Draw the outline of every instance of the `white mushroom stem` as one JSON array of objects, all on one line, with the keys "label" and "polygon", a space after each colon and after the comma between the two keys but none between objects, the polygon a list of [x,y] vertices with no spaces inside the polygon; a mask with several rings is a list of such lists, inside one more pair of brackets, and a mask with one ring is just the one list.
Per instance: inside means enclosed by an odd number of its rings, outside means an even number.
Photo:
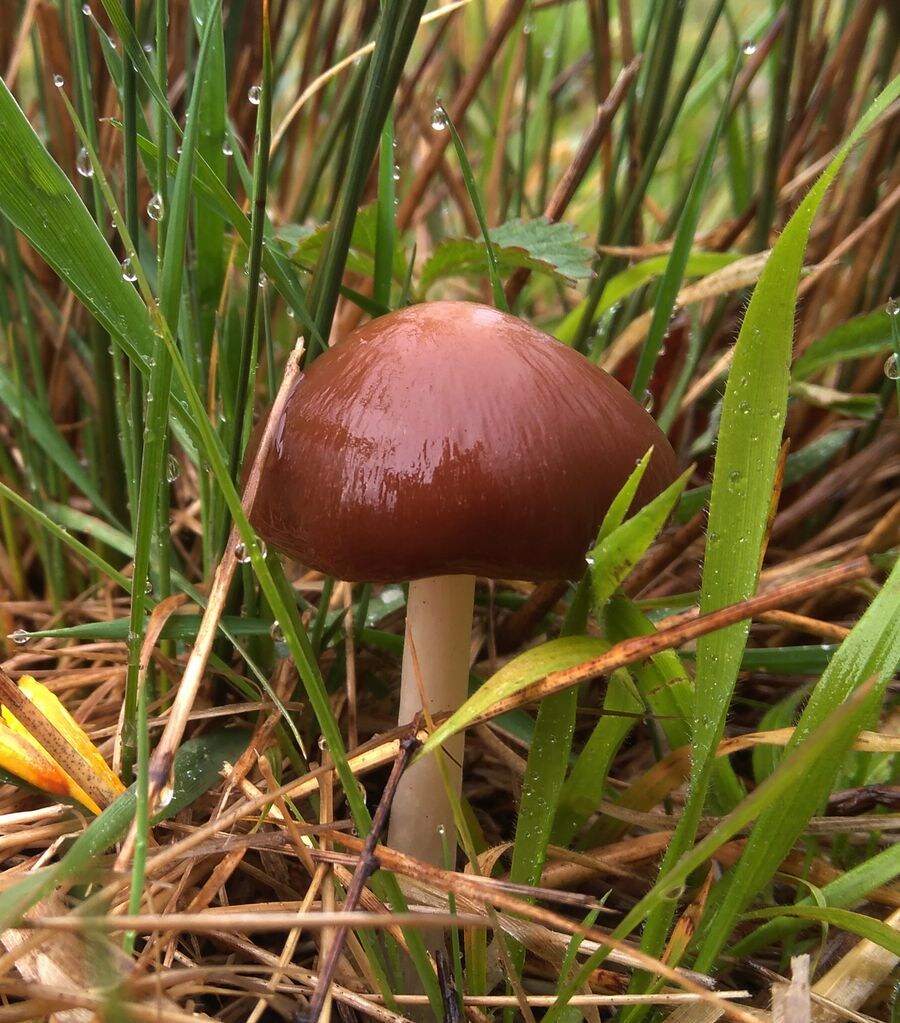
[{"label": "white mushroom stem", "polygon": [[[428,709],[432,715],[456,710],[467,698],[475,578],[468,575],[449,575],[422,579],[410,583],[407,609],[406,634],[402,670],[399,723],[406,724],[422,711],[421,691],[426,697]],[[392,803],[387,844],[392,848],[438,866],[444,866],[444,842],[453,855],[456,848],[456,833],[451,803],[435,755],[431,755],[405,770]],[[461,732],[444,744],[444,760],[454,795],[458,798],[461,789],[464,736]]]}]

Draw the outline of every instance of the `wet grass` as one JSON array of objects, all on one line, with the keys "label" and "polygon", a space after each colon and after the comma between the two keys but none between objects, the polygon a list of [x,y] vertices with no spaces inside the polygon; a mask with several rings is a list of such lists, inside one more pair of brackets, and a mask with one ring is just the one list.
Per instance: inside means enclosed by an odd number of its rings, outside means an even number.
[{"label": "wet grass", "polygon": [[[898,23],[885,4],[815,2],[759,12],[748,4],[535,2],[245,4],[216,2],[37,6],[16,0],[0,36],[0,330],[0,640],[9,676],[33,675],[58,694],[133,790],[94,820],[2,774],[1,988],[12,1020],[77,1006],[119,1018],[288,1019],[310,999],[398,743],[392,730],[402,642],[403,588],[337,581],[282,560],[255,538],[241,503],[241,462],[253,420],[308,363],[365,318],[419,299],[460,298],[507,306],[611,371],[658,417],[688,474],[672,491],[631,519],[614,507],[581,583],[479,582],[470,702],[436,737],[468,725],[463,853],[443,873],[387,851],[366,889],[331,990],[341,1009],[387,1020],[425,998],[437,1018],[454,1019],[448,1000],[464,998],[470,1015],[598,1021],[601,1005],[633,1020],[655,1012],[684,1022],[756,1011],[823,998],[874,1018],[888,1018],[898,945],[897,746],[893,679],[900,657],[898,395]],[[406,909],[457,913],[449,972],[437,977]],[[398,998],[398,939],[408,942],[426,995]],[[168,791],[167,757],[177,752],[176,789]]]}]

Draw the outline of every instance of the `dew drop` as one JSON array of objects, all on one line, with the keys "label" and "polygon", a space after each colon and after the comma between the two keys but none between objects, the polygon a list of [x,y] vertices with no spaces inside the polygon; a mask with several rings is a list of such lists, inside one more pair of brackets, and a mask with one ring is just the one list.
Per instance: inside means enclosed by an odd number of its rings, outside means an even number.
[{"label": "dew drop", "polygon": [[86,147],[82,146],[77,154],[76,163],[76,169],[79,175],[85,178],[91,178],[94,174],[94,170]]},{"label": "dew drop", "polygon": [[8,637],[16,644],[22,646],[26,645],[29,641],[31,637],[29,632],[20,628],[12,632]]},{"label": "dew drop", "polygon": [[152,594],[153,588],[152,581],[149,579],[147,579],[144,586],[144,590],[145,594]]},{"label": "dew drop", "polygon": [[287,317],[292,319],[296,316],[294,309],[290,306],[286,306],[286,313]]},{"label": "dew drop", "polygon": [[251,104],[255,105],[259,105],[262,97],[262,89],[260,85],[252,85],[248,91],[248,99]]},{"label": "dew drop", "polygon": [[884,373],[887,378],[892,380],[896,380],[900,379],[900,359],[896,353],[892,353],[886,360],[884,364]]},{"label": "dew drop", "polygon": [[166,463],[166,478],[169,483],[173,482],[180,476],[180,465],[175,455],[169,453]]},{"label": "dew drop", "polygon": [[126,257],[121,263],[122,275],[122,279],[128,282],[133,282],[137,280],[137,276],[132,267],[132,262],[130,257]]},{"label": "dew drop", "polygon": [[589,568],[593,568],[595,564],[595,560],[593,556],[588,555],[585,559],[586,563]]},{"label": "dew drop", "polygon": [[235,547],[234,552],[236,560],[242,564],[247,564],[251,562],[251,557],[244,542],[238,542]]},{"label": "dew drop", "polygon": [[525,20],[523,27],[523,33],[526,35],[530,35],[534,30],[534,21],[530,18]]},{"label": "dew drop", "polygon": [[394,164],[392,176],[394,181],[400,181],[401,174],[399,165]]},{"label": "dew drop", "polygon": [[900,311],[900,303],[894,298],[892,297],[888,299],[886,306],[886,312],[891,316],[897,316]]},{"label": "dew drop", "polygon": [[738,403],[737,409],[744,414],[748,414],[751,409],[750,401],[743,400]]},{"label": "dew drop", "polygon": [[320,751],[325,752],[329,752],[329,746],[327,738],[323,735],[320,735],[318,739],[318,747]]},{"label": "dew drop", "polygon": [[446,828],[444,824],[439,824],[437,827],[437,833],[440,837],[444,837],[446,833]]},{"label": "dew drop", "polygon": [[53,83],[56,88],[61,89],[64,85],[64,78],[61,74],[55,73],[52,79]]},{"label": "dew drop", "polygon": [[266,285],[268,280],[266,273],[261,271],[259,275],[258,282],[258,287],[263,289]]},{"label": "dew drop", "polygon": [[229,137],[228,139],[227,135],[222,144],[222,153],[227,157],[233,156],[233,150]]},{"label": "dew drop", "polygon": [[146,209],[148,217],[152,220],[157,221],[162,220],[164,213],[164,208],[163,201],[159,193],[154,193],[148,201]]},{"label": "dew drop", "polygon": [[431,116],[431,126],[434,131],[442,131],[446,129],[449,123],[447,115],[442,106],[438,104],[434,109]]},{"label": "dew drop", "polygon": [[174,785],[169,781],[162,789],[159,794],[159,806],[162,808],[166,808],[172,803],[175,794]]},{"label": "dew drop", "polygon": [[743,42],[742,47],[742,52],[747,56],[751,56],[757,52],[758,45],[753,39],[748,39]]},{"label": "dew drop", "polygon": [[644,392],[642,400],[642,406],[646,412],[652,412],[654,405],[654,398],[649,389]]},{"label": "dew drop", "polygon": [[277,644],[284,643],[285,637],[280,623],[276,620],[272,624],[269,631],[270,638]]},{"label": "dew drop", "polygon": [[90,16],[92,12],[91,13],[91,8],[89,3],[84,3],[81,7],[82,14],[86,16]]}]

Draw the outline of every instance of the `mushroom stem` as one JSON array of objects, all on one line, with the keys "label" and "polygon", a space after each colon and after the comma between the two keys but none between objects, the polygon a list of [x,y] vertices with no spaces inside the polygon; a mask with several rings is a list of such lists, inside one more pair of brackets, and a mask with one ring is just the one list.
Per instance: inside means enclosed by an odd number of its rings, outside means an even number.
[{"label": "mushroom stem", "polygon": [[[447,575],[414,580],[409,588],[400,699],[399,724],[409,723],[422,709],[421,691],[425,693],[429,712],[435,714],[456,710],[467,697],[475,578],[470,575]],[[392,806],[388,836],[389,847],[438,866],[444,866],[444,840],[451,851],[456,851],[456,835],[452,807],[436,759],[433,755],[419,761],[407,770],[401,778]],[[455,796],[461,789],[464,735],[460,733],[444,744],[445,762]]]}]

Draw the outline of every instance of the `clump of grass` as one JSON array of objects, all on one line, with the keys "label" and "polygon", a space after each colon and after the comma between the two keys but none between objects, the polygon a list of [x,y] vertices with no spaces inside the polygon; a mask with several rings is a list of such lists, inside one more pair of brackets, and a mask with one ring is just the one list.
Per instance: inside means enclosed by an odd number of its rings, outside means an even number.
[{"label": "clump of grass", "polygon": [[[793,998],[823,995],[851,1011],[884,1017],[897,941],[896,749],[889,687],[900,657],[897,435],[897,25],[886,6],[816,3],[756,14],[729,3],[619,5],[615,13],[574,2],[348,5],[118,3],[40,7],[16,0],[0,48],[0,325],[5,341],[0,359],[0,608],[6,672],[32,675],[59,695],[133,789],[91,822],[3,773],[2,992],[19,1019],[67,1009],[169,1018],[288,1019],[309,1002],[330,948],[338,957],[328,1003],[362,1015],[482,1013],[596,1019],[603,1004],[634,1020],[650,1011],[699,1020],[707,1002],[744,1019],[746,998],[764,1007],[794,960]],[[330,580],[264,551],[241,508],[240,467],[253,416],[273,402],[300,336],[306,364],[367,316],[439,296],[506,304],[611,371],[654,411],[692,475],[661,504],[628,518],[626,495],[601,531],[591,570],[580,583],[481,585],[470,702],[429,741],[470,725],[464,855],[441,872],[387,851],[355,902],[350,938],[334,946],[340,909],[398,746],[390,709],[402,648],[402,588]],[[449,967],[434,974],[407,908],[452,913]],[[402,961],[400,924],[426,994],[398,996]],[[872,983],[849,993],[846,976],[865,973]]]}]

